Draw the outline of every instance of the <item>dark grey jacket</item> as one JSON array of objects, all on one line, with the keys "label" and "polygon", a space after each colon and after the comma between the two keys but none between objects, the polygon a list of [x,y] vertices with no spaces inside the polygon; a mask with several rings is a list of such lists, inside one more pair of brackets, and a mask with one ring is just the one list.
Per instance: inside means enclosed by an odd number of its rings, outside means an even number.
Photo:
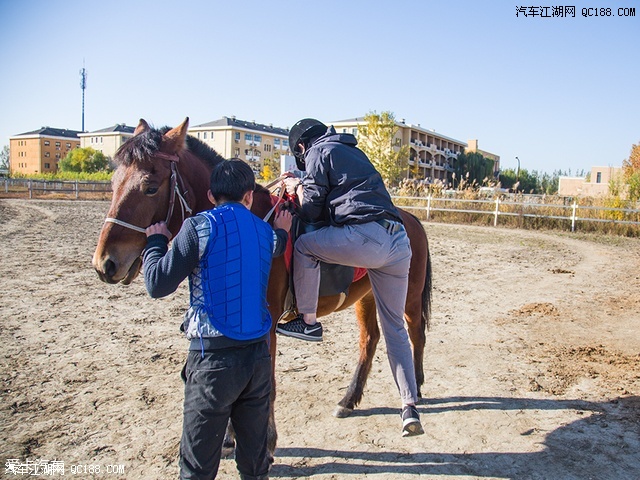
[{"label": "dark grey jacket", "polygon": [[357,146],[357,140],[353,135],[344,133],[339,135],[331,125],[325,135],[314,140],[305,154],[306,173],[302,180],[304,187],[304,195],[302,205],[302,218],[311,222],[328,222],[332,225],[358,224],[384,219],[402,222],[400,215],[393,203],[380,175],[364,153]]}]

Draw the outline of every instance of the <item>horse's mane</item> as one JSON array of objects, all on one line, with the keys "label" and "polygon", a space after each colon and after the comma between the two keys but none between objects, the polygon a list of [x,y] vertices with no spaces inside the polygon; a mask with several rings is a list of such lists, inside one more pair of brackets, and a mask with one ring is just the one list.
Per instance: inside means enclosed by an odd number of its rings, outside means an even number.
[{"label": "horse's mane", "polygon": [[[113,160],[117,166],[130,166],[137,162],[141,162],[152,156],[159,151],[162,141],[163,135],[169,131],[171,127],[166,126],[159,129],[153,128],[130,138],[118,149]],[[225,159],[212,148],[200,140],[193,136],[187,134],[186,141],[187,150],[204,162],[211,168]],[[264,195],[270,195],[268,190],[256,182],[256,193],[260,193]]]},{"label": "horse's mane", "polygon": [[[137,162],[140,162],[150,157],[159,151],[162,141],[162,136],[172,128],[166,126],[159,129],[152,128],[129,139],[118,149],[115,155],[114,160],[117,166],[129,166]],[[198,139],[188,134],[186,140],[187,150],[206,163],[212,167],[225,159],[213,149]]]}]

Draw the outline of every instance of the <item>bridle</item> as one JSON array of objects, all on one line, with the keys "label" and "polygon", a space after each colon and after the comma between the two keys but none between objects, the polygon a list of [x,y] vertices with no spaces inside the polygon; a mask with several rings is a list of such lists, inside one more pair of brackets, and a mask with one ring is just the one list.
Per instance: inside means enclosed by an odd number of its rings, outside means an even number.
[{"label": "bridle", "polygon": [[[189,206],[184,196],[188,192],[181,193],[180,189],[184,190],[184,184],[176,166],[179,160],[179,156],[161,152],[157,152],[152,156],[170,161],[171,171],[171,175],[170,180],[171,184],[169,196],[169,206],[167,216],[165,223],[168,225],[173,213],[176,195],[180,202],[182,214],[183,223],[185,219],[185,210],[190,217],[192,210]],[[141,233],[146,234],[146,229],[123,221],[112,217],[107,217],[104,223],[113,223]]]}]

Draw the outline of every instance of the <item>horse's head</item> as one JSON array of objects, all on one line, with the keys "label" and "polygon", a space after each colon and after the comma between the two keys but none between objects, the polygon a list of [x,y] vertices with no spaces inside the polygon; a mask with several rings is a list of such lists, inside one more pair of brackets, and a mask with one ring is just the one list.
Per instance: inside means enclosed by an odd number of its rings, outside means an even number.
[{"label": "horse's head", "polygon": [[[177,163],[186,147],[188,117],[181,125],[169,130],[154,130],[141,118],[133,137],[120,147],[114,158],[117,168],[112,179],[112,202],[93,257],[93,265],[101,280],[110,283],[118,283],[129,284],[138,274],[142,264],[140,256],[146,244],[145,228],[154,223],[166,221],[174,236],[183,222],[179,215],[172,215],[176,194]],[[183,198],[178,190],[179,202]]]}]

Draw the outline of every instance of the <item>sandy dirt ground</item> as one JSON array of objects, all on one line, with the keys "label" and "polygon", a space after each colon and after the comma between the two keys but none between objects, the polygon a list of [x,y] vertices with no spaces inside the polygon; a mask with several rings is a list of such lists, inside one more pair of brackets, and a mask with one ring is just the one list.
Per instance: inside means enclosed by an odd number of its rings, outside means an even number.
[{"label": "sandy dirt ground", "polygon": [[[434,273],[432,327],[426,339],[424,400],[419,406],[426,434],[420,437],[401,438],[398,395],[387,364],[384,341],[379,346],[362,403],[350,418],[338,419],[331,415],[349,382],[356,363],[357,328],[352,310],[324,318],[325,340],[320,345],[279,337],[277,362],[278,397],[276,407],[279,441],[271,477],[286,479],[406,479],[419,477],[443,479],[639,479],[640,471],[640,241],[634,239],[448,225],[427,223]],[[0,199],[0,319],[1,348],[0,448],[3,478],[20,478],[7,470],[7,461],[63,461],[66,478],[172,479],[178,476],[177,462],[183,393],[179,373],[185,357],[186,343],[178,329],[189,296],[186,284],[168,299],[150,300],[140,277],[129,287],[101,284],[90,264],[108,202]],[[219,478],[239,478],[232,458],[221,463]],[[71,474],[71,465],[99,465],[101,474],[82,473]]]}]

